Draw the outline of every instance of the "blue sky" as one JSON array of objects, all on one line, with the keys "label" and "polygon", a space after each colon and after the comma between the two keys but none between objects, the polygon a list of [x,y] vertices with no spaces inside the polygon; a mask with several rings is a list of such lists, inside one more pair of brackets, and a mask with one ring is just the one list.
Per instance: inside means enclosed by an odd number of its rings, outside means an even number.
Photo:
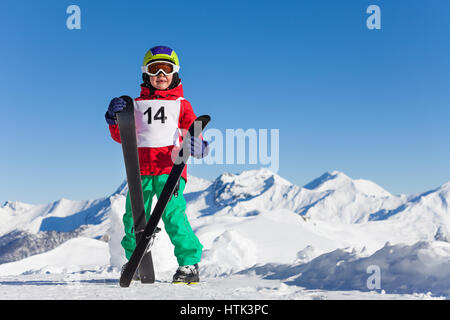
[{"label": "blue sky", "polygon": [[[0,106],[2,114],[0,160],[0,202],[15,200],[32,203],[46,203],[62,197],[72,199],[93,199],[110,194],[126,178],[120,146],[110,139],[104,115],[110,99],[124,94],[139,96],[140,66],[145,51],[155,45],[164,44],[174,48],[179,54],[185,97],[191,102],[196,113],[212,115],[211,129],[280,129],[279,174],[297,185],[303,185],[327,171],[338,170],[352,177],[372,180],[394,194],[423,192],[450,181],[450,132],[449,127],[450,75],[450,3],[446,1],[311,0],[303,1],[171,1],[166,5],[153,1],[35,1],[5,0],[0,3],[0,32],[3,46],[0,52]],[[236,172],[260,167],[256,165],[203,165],[190,167],[189,173],[212,180],[224,171]],[[81,30],[66,29],[67,7],[76,3],[81,9]],[[368,30],[366,9],[371,3],[381,7],[381,30]]]}]

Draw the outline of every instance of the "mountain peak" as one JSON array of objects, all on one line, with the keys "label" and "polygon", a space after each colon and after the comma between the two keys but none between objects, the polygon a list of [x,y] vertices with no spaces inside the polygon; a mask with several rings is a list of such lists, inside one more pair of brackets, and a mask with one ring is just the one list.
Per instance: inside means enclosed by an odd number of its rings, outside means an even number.
[{"label": "mountain peak", "polygon": [[222,185],[225,184],[231,184],[252,189],[257,189],[261,187],[267,188],[271,186],[276,185],[292,186],[293,184],[288,181],[277,174],[267,169],[263,168],[264,169],[246,170],[235,174],[227,172],[220,175],[215,179],[214,183]]},{"label": "mountain peak", "polygon": [[329,171],[323,174],[317,178],[305,185],[304,184],[304,188],[311,190],[317,189],[326,184],[327,182],[332,181],[347,181],[347,182],[352,180],[349,177],[343,173],[339,171],[333,170],[334,171]]},{"label": "mountain peak", "polygon": [[304,186],[305,189],[318,191],[337,190],[341,190],[345,192],[350,191],[354,191],[365,194],[369,196],[384,197],[392,195],[372,181],[361,179],[353,179],[343,173],[339,171],[333,170],[325,173],[320,176]]},{"label": "mountain peak", "polygon": [[258,169],[254,170],[247,170],[237,174],[227,173],[222,174],[213,182],[215,194],[216,203],[224,206],[235,204],[240,201],[252,199],[265,193],[270,190],[274,192],[280,188],[284,189],[293,187],[294,185],[285,179],[273,172],[267,169]]},{"label": "mountain peak", "polygon": [[8,201],[10,200],[6,201],[5,202],[0,208],[8,210],[11,210],[11,212],[16,212],[14,213],[26,211],[33,207],[33,205],[32,205],[18,201]]}]

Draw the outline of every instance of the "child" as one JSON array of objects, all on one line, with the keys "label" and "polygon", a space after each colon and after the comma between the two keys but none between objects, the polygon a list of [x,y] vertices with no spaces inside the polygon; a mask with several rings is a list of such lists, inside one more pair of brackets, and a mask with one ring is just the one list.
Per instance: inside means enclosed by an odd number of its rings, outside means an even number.
[{"label": "child", "polygon": [[[141,96],[135,99],[135,115],[140,169],[147,221],[150,217],[152,199],[155,194],[159,197],[173,165],[171,154],[174,147],[181,145],[182,137],[181,129],[187,130],[196,117],[190,104],[183,96],[183,89],[178,72],[180,67],[177,55],[173,50],[165,46],[157,46],[150,49],[145,55],[142,68],[144,82],[141,86]],[[166,230],[174,247],[174,253],[177,259],[179,266],[173,278],[173,282],[199,282],[198,264],[200,261],[203,247],[191,228],[186,215],[186,202],[183,196],[183,192],[187,178],[186,166],[179,181],[178,191],[172,197],[167,206],[162,217]],[[126,258],[129,259],[136,246],[129,192],[126,201],[126,209],[123,219],[125,235],[121,243],[125,251]],[[119,129],[114,116],[123,109],[126,103],[122,98],[115,98],[111,101],[105,116],[112,138],[120,143]],[[201,138],[191,137],[191,155],[198,159],[208,155],[208,143]]]}]

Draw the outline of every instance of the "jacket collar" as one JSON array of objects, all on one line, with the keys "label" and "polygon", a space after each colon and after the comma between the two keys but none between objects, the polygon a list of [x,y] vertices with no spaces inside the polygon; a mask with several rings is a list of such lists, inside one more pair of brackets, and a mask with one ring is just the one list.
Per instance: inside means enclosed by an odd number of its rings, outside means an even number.
[{"label": "jacket collar", "polygon": [[143,83],[142,85],[141,83],[141,91],[140,98],[149,99],[156,99],[160,98],[165,99],[175,100],[181,97],[184,97],[182,85],[181,83],[176,87],[172,89],[166,90],[152,90],[149,88]]}]

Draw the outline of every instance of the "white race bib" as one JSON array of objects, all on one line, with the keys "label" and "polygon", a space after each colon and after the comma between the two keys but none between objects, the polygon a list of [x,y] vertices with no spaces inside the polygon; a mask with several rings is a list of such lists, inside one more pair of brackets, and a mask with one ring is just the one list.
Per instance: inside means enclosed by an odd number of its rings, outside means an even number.
[{"label": "white race bib", "polygon": [[179,144],[180,131],[178,127],[180,112],[181,99],[176,100],[151,100],[135,101],[134,108],[137,138],[138,147],[161,147]]}]

